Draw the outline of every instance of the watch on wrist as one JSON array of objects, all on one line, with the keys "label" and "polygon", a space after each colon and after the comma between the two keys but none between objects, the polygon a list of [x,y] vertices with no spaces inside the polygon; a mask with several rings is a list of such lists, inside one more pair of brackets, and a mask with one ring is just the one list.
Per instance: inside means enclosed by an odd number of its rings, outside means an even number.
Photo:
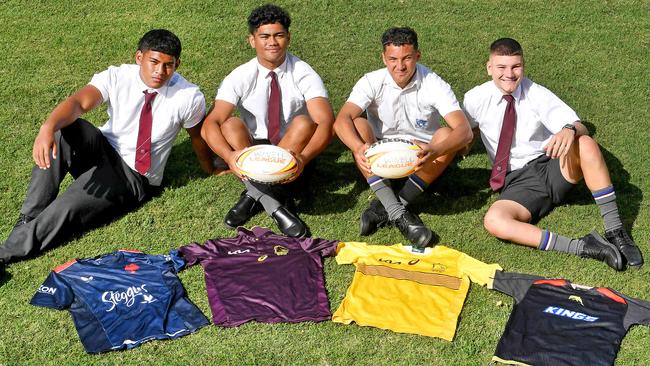
[{"label": "watch on wrist", "polygon": [[576,125],[571,124],[567,124],[563,126],[563,129],[569,129],[573,131],[575,136],[576,133],[577,135],[577,130],[575,126]]}]

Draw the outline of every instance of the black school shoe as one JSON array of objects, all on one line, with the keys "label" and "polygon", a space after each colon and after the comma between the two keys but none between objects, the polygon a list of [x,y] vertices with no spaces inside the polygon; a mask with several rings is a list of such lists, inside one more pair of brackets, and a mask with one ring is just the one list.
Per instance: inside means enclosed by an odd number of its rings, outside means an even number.
[{"label": "black school shoe", "polygon": [[641,252],[639,248],[630,237],[626,231],[622,227],[617,229],[605,232],[605,237],[607,241],[615,245],[620,251],[627,262],[627,265],[632,267],[639,268],[643,265],[644,261]]},{"label": "black school shoe", "polygon": [[423,248],[427,246],[432,242],[434,235],[432,231],[427,227],[426,227],[418,216],[406,210],[405,213],[397,219],[393,221],[393,224],[398,227],[403,236],[407,238],[413,245],[419,248]]},{"label": "black school shoe", "polygon": [[296,216],[292,213],[284,206],[280,206],[277,210],[273,212],[271,216],[282,233],[290,237],[299,238],[303,238],[308,236],[308,231],[306,225]]},{"label": "black school shoe", "polygon": [[370,235],[376,232],[378,228],[385,226],[389,223],[388,215],[384,207],[379,200],[373,199],[370,203],[368,208],[361,214],[360,221],[360,235],[365,236]]},{"label": "black school shoe", "polygon": [[255,199],[247,195],[243,190],[237,203],[229,210],[224,219],[224,224],[230,228],[233,229],[243,225],[259,211],[259,206],[261,206]]},{"label": "black school shoe", "polygon": [[579,253],[579,257],[597,259],[595,260],[603,261],[612,268],[618,271],[624,270],[624,262],[621,253],[615,245],[607,241],[599,235],[595,230],[581,239],[584,243],[583,250]]}]

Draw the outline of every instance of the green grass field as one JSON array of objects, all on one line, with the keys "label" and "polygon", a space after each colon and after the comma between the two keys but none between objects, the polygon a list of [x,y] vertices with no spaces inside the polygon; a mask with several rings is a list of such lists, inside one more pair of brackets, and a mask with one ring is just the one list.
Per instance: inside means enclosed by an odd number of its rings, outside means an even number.
[{"label": "green grass field", "polygon": [[[342,106],[355,82],[366,72],[382,67],[379,36],[387,27],[409,25],[418,31],[423,62],[451,84],[459,100],[468,89],[488,79],[484,67],[490,42],[505,35],[518,39],[526,50],[527,76],[551,89],[578,112],[601,145],[616,188],[621,216],[650,261],[650,213],[644,195],[650,191],[649,112],[650,58],[650,1],[321,1],[281,1],[293,17],[291,51],[309,63],[323,77],[336,112]],[[0,285],[0,365],[27,364],[219,364],[305,364],[314,365],[385,364],[488,365],[512,307],[510,297],[476,286],[471,287],[454,342],[332,322],[270,325],[249,323],[230,330],[211,326],[178,340],[149,342],[134,350],[93,356],[85,354],[68,313],[30,306],[29,300],[52,268],[72,258],[91,257],[127,247],[157,254],[190,242],[234,235],[222,223],[223,216],[239,195],[241,186],[234,176],[206,177],[196,163],[186,134],[180,135],[166,170],[166,190],[139,210],[34,259],[10,265],[8,279]],[[5,239],[17,218],[32,167],[31,148],[39,126],[54,106],[110,65],[133,62],[136,42],[146,30],[163,27],[174,31],[183,41],[183,63],[178,71],[203,89],[209,104],[225,74],[255,56],[246,41],[246,16],[260,2],[158,1],[97,0],[88,2],[41,0],[24,1],[0,0],[0,202],[0,241]],[[495,240],[482,229],[482,216],[496,197],[488,191],[489,163],[481,146],[475,146],[470,155],[449,169],[435,189],[426,193],[417,208],[425,222],[441,237],[441,242],[486,262],[496,262],[509,270],[570,279],[586,285],[611,287],[633,297],[650,298],[649,268],[619,273],[598,262],[556,253],[542,253]],[[351,154],[336,141],[320,156],[312,184],[300,196],[297,210],[315,237],[358,241],[358,217],[373,195],[354,167]],[[568,236],[580,237],[595,228],[602,233],[602,221],[587,189],[580,186],[567,204],[559,207],[539,224]],[[636,326],[627,334],[616,362],[620,365],[650,365],[650,328]],[[338,266],[332,257],[325,260],[326,278],[332,310],[337,309],[353,276],[354,266]],[[191,299],[209,316],[202,270],[198,265],[179,274]],[[397,229],[382,229],[365,241],[375,244],[391,244],[403,240]],[[86,116],[98,126],[105,121],[105,108]],[[274,227],[271,219],[262,213],[249,224]]]}]

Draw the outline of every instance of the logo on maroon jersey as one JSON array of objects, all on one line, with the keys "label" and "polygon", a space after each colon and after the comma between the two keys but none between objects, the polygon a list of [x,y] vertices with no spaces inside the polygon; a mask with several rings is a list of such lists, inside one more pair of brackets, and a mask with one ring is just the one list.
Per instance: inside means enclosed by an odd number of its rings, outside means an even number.
[{"label": "logo on maroon jersey", "polygon": [[124,268],[127,272],[134,273],[140,269],[140,268],[137,264],[133,263],[126,265]]},{"label": "logo on maroon jersey", "polygon": [[285,247],[280,245],[276,245],[275,247],[274,245],[274,253],[279,256],[283,256],[288,254],[289,250]]}]

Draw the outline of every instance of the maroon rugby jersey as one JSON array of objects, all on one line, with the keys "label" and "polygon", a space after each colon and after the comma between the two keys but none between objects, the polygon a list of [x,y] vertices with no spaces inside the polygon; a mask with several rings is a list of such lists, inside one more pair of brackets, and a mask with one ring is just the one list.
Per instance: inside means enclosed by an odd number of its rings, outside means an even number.
[{"label": "maroon rugby jersey", "polygon": [[251,320],[270,323],[283,322],[319,321],[331,319],[331,315],[323,276],[322,256],[334,255],[339,241],[309,238],[298,239],[275,234],[268,229],[256,227],[251,230],[239,227],[236,237],[210,240],[203,244],[195,243],[179,248],[179,252],[184,256],[188,266],[200,263],[205,271],[206,287],[213,317],[214,324],[226,327],[235,327]]}]

